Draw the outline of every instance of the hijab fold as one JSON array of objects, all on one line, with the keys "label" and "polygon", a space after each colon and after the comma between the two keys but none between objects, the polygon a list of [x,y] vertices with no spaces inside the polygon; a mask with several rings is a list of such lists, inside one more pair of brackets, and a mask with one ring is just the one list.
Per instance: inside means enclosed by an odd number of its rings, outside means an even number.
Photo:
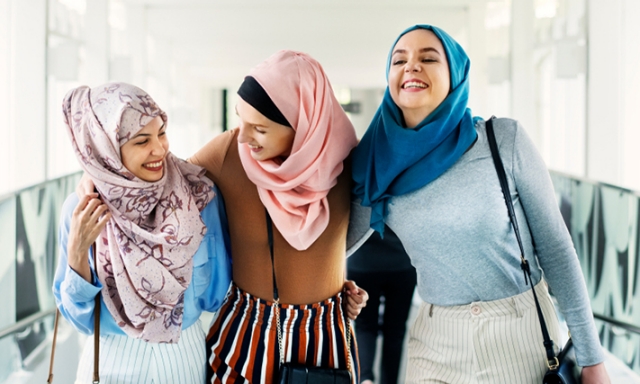
[{"label": "hijab fold", "polygon": [[239,144],[240,158],[248,177],[257,187],[262,202],[271,216],[275,225],[289,244],[297,250],[305,250],[312,245],[329,225],[329,206],[327,195],[332,187],[337,184],[337,179],[343,170],[343,162],[357,143],[354,128],[335,97],[328,79],[319,63],[308,55],[300,52],[284,50],[275,54],[257,66],[249,73],[265,91],[296,132],[290,155],[283,161],[276,160],[256,161],[251,157],[250,150],[246,144]]},{"label": "hijab fold", "polygon": [[382,234],[384,229],[384,220],[388,213],[388,205],[391,198],[418,190],[437,178],[453,165],[476,140],[475,119],[467,107],[469,87],[469,73],[470,61],[463,49],[456,41],[439,28],[428,25],[417,25],[404,30],[393,44],[387,60],[387,79],[393,50],[399,39],[407,33],[417,29],[431,30],[442,42],[449,65],[451,85],[450,93],[440,105],[413,129],[405,128],[402,112],[393,100],[387,87],[382,102],[365,134],[353,154],[353,165],[352,172],[354,183],[353,194],[361,199],[361,205],[373,207],[369,226]]},{"label": "hijab fold", "polygon": [[91,178],[112,216],[96,240],[97,256],[96,273],[103,287],[102,297],[106,306],[120,328],[129,336],[151,342],[178,343],[183,320],[184,294],[192,277],[193,263],[192,259],[206,232],[206,228],[200,217],[200,212],[213,197],[212,182],[205,177],[203,169],[179,159],[169,152],[165,157],[163,175],[158,182],[147,182],[138,178],[125,168],[121,160],[120,147],[156,117],[160,116],[166,125],[167,116],[145,92],[134,86],[123,83],[111,83],[93,89],[83,86],[72,90],[64,97],[63,114],[73,147],[82,168]]}]

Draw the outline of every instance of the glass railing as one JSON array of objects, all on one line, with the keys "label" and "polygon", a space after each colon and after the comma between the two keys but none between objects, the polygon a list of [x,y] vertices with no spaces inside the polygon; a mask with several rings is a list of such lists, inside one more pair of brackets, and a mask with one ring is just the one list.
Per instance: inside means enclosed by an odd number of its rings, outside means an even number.
[{"label": "glass railing", "polygon": [[55,305],[51,289],[58,255],[58,223],[63,202],[74,189],[80,177],[79,173],[66,176],[37,185],[0,198],[0,293],[3,299],[3,307],[0,311],[0,383],[5,382],[12,373],[25,368],[41,355],[46,345],[45,341],[50,336]]},{"label": "glass railing", "polygon": [[602,345],[636,372],[640,374],[640,291],[640,193],[613,186],[571,176],[556,172],[550,172],[561,212],[573,238],[590,297]]}]

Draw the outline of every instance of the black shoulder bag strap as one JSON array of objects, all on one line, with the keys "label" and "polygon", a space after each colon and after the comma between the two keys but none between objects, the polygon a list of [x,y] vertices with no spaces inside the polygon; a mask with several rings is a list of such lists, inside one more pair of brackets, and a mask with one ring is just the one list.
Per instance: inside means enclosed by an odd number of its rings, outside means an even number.
[{"label": "black shoulder bag strap", "polygon": [[503,164],[501,160],[493,128],[493,121],[496,117],[492,116],[486,123],[486,130],[489,144],[493,160],[500,183],[502,191],[508,211],[511,223],[513,227],[521,253],[521,268],[524,272],[525,284],[531,283],[531,290],[533,294],[539,319],[547,357],[547,364],[550,369],[556,369],[559,364],[554,351],[554,342],[550,338],[544,317],[531,278],[530,266],[524,255],[524,250],[510,193],[508,183]]}]

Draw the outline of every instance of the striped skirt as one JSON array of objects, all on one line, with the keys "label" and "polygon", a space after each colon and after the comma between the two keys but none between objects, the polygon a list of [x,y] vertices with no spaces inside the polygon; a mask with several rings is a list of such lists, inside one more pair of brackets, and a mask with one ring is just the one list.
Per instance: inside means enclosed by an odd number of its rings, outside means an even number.
[{"label": "striped skirt", "polygon": [[[175,344],[159,343],[151,343],[123,335],[104,335],[100,337],[100,358],[99,362],[100,384],[199,384],[204,382],[206,361],[205,344],[205,336],[200,319],[186,329],[182,330],[179,342]],[[93,376],[94,340],[93,336],[88,336],[79,364],[75,384],[81,384],[91,383]]]},{"label": "striped skirt", "polygon": [[[547,369],[546,356],[541,329],[532,292],[527,291],[512,297],[492,301],[471,303],[467,305],[444,307],[423,303],[410,333],[407,368],[406,383],[481,383],[486,384],[503,383],[536,384],[542,382],[542,378]],[[545,281],[535,286],[551,339],[557,343],[559,339],[559,329],[554,307],[549,295]]]},{"label": "striped skirt", "polygon": [[[264,383],[269,384],[275,381],[279,366],[280,356],[275,314],[273,302],[260,299],[242,290],[233,283],[207,337],[207,351],[210,355],[207,370],[207,383]],[[347,351],[345,315],[342,308],[342,293],[318,303],[303,305],[280,304],[280,321],[282,325],[282,341],[285,361],[328,368],[346,368],[349,355]],[[351,344],[350,353],[351,359],[352,383],[358,383],[359,366],[354,331],[350,327]]]}]

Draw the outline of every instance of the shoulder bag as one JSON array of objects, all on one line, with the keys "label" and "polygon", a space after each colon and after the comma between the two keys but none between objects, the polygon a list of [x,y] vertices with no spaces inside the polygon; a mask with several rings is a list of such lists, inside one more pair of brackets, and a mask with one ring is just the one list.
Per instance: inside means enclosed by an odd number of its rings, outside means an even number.
[{"label": "shoulder bag", "polygon": [[492,116],[486,123],[486,130],[493,161],[499,178],[502,191],[508,211],[511,223],[513,227],[521,253],[521,268],[524,272],[525,282],[532,285],[531,291],[533,293],[543,338],[543,342],[546,352],[548,369],[543,378],[542,384],[576,384],[581,382],[580,377],[580,370],[577,364],[571,337],[567,342],[562,350],[556,355],[554,351],[554,343],[550,338],[544,317],[531,279],[530,266],[524,255],[524,251],[513,206],[506,176],[497,145],[493,128],[493,123],[494,117]]}]

